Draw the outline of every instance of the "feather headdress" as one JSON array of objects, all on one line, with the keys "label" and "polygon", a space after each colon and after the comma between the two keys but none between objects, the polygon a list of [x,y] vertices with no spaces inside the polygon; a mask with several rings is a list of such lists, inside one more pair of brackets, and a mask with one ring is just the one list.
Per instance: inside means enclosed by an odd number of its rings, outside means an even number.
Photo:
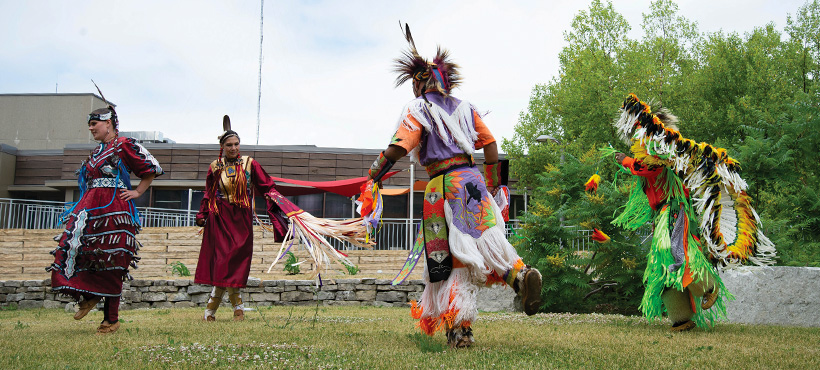
[{"label": "feather headdress", "polygon": [[402,31],[409,45],[409,49],[404,51],[402,57],[395,59],[395,66],[394,71],[399,74],[396,79],[396,87],[400,86],[408,80],[418,81],[424,84],[425,90],[434,89],[445,95],[449,95],[450,91],[454,88],[460,85],[462,79],[459,70],[459,66],[450,60],[450,54],[448,50],[438,47],[435,57],[430,62],[419,54],[411,34],[408,23],[406,24]]},{"label": "feather headdress", "polygon": [[223,133],[218,136],[219,143],[222,144],[230,137],[235,137],[239,140],[238,133],[232,130],[231,125],[230,119],[228,115],[223,115]]},{"label": "feather headdress", "polygon": [[[97,109],[88,115],[88,121],[95,120],[105,121],[110,119],[112,123],[115,130],[118,130],[118,117],[113,104],[108,101],[104,96],[100,89],[97,85],[93,80],[91,80],[101,97],[104,102],[108,104],[107,108]],[[105,109],[109,110],[105,113]]]},{"label": "feather headdress", "polygon": [[713,261],[721,267],[733,267],[750,262],[757,265],[771,265],[775,257],[775,245],[763,234],[759,217],[750,204],[751,198],[746,192],[747,184],[739,175],[740,163],[729,156],[725,149],[685,138],[676,129],[668,128],[666,122],[675,123],[677,119],[666,111],[653,113],[649,104],[640,101],[635,94],[629,94],[623,104],[620,116],[613,124],[622,138],[630,139],[632,143],[631,150],[635,158],[650,166],[665,166],[681,179],[690,192],[695,210],[701,219],[700,225],[701,233]]}]

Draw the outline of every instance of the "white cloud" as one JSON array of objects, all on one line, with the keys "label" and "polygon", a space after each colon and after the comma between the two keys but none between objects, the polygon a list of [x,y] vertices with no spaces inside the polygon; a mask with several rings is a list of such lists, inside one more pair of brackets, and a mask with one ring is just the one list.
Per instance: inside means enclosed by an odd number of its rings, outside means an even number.
[{"label": "white cloud", "polygon": [[[425,55],[433,55],[437,43],[451,50],[454,60],[462,65],[465,83],[454,95],[470,100],[482,110],[493,111],[487,120],[496,137],[511,137],[519,113],[526,108],[533,84],[549,81],[558,70],[557,56],[564,44],[562,36],[579,10],[587,9],[589,2],[533,1],[269,1],[265,2],[264,49],[260,144],[312,144],[325,147],[381,148],[387,143],[401,108],[412,96],[408,86],[393,89],[392,61],[405,46],[398,24],[399,20],[410,23],[418,46]],[[94,78],[108,98],[118,104],[124,130],[161,131],[178,142],[213,143],[220,130],[222,114],[230,114],[245,143],[255,143],[257,102],[259,43],[259,1],[150,1],[128,2],[96,1],[1,1],[0,6],[0,67],[4,72],[0,80],[0,93],[52,93],[57,82],[60,92],[94,92],[89,79]],[[680,14],[699,23],[700,31],[748,32],[773,20],[782,31],[787,13],[794,13],[803,2],[679,0]],[[641,16],[650,1],[615,1],[615,8],[629,20],[634,37],[639,37]]]}]

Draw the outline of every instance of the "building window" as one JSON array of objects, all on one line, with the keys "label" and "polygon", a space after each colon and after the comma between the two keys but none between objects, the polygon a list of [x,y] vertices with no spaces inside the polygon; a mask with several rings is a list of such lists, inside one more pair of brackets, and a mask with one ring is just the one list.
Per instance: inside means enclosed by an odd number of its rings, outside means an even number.
[{"label": "building window", "polygon": [[157,208],[172,209],[188,209],[188,189],[181,190],[177,189],[157,189],[153,191],[153,206]]},{"label": "building window", "polygon": [[324,194],[318,193],[320,194],[312,194],[292,196],[286,196],[286,198],[292,201],[296,205],[300,208],[316,217],[323,217],[323,210]]},{"label": "building window", "polygon": [[383,202],[384,206],[382,216],[384,218],[407,218],[408,214],[407,209],[408,197],[407,193],[402,195],[390,196],[383,196]]},{"label": "building window", "polygon": [[350,198],[338,194],[330,193],[325,193],[325,199],[324,218],[349,218],[353,217],[353,206]]}]

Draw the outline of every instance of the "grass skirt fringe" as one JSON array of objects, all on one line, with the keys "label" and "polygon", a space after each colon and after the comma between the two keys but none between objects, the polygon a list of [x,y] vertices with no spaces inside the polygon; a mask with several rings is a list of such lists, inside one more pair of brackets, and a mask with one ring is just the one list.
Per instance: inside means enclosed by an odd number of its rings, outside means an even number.
[{"label": "grass skirt fringe", "polygon": [[726,302],[733,299],[726,289],[721,279],[698,246],[699,244],[691,232],[686,236],[688,240],[687,263],[674,271],[669,271],[668,266],[676,264],[671,251],[670,226],[670,214],[669,207],[665,207],[656,218],[654,234],[646,268],[643,279],[645,287],[645,291],[640,307],[643,314],[648,320],[660,319],[667,310],[664,306],[661,297],[665,289],[674,289],[684,291],[683,281],[686,268],[692,273],[692,284],[701,284],[712,280],[719,289],[719,295],[717,301],[711,309],[704,311],[700,308],[699,297],[695,297],[695,313],[693,319],[697,326],[703,328],[709,328],[718,320],[726,320]]}]

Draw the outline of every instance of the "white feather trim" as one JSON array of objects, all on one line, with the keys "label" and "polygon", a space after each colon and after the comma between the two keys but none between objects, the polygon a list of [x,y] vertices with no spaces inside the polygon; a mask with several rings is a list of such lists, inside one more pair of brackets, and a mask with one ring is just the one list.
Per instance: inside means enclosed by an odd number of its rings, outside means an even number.
[{"label": "white feather trim", "polygon": [[731,245],[736,240],[737,232],[737,213],[735,209],[735,203],[730,194],[723,188],[720,195],[719,203],[721,207],[719,222],[720,230],[726,244]]},{"label": "white feather trim", "polygon": [[[454,142],[464,153],[472,155],[475,151],[474,146],[479,137],[473,125],[473,112],[476,108],[463,99],[452,114],[447,114],[445,110],[435,104],[428,104],[422,99],[415,99],[405,106],[395,128],[403,126],[414,132],[417,128],[406,122],[406,116],[409,115],[419,122],[428,132],[433,132],[433,126],[444,143],[449,144]],[[418,162],[418,146],[410,152],[411,160]]]},{"label": "white feather trim", "polygon": [[[429,274],[425,263],[425,281],[426,285],[419,303],[423,310],[421,318],[437,318],[444,314],[451,308],[457,309],[458,313],[455,318],[454,325],[458,326],[465,321],[475,322],[478,314],[477,305],[477,295],[479,287],[470,282],[470,274],[467,268],[458,268],[453,270],[447,280],[434,283],[430,283],[428,279]],[[450,303],[450,298],[451,288],[453,295],[453,301]]]}]

